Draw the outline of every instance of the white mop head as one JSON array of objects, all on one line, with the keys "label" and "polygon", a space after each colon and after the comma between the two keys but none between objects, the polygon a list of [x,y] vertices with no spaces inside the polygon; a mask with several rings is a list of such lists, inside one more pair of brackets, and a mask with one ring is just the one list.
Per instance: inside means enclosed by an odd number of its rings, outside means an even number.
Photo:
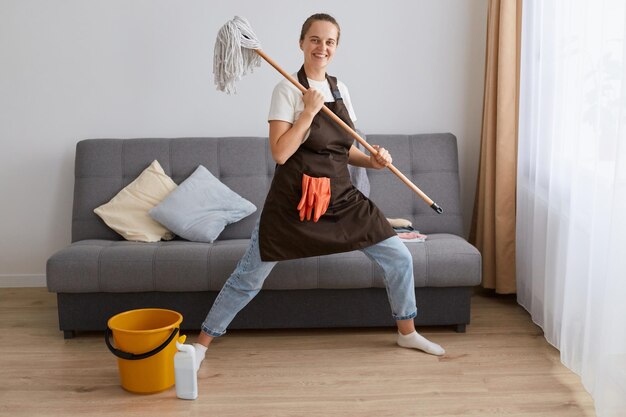
[{"label": "white mop head", "polygon": [[214,72],[214,81],[218,90],[225,91],[229,94],[236,93],[235,82],[241,79],[248,71],[253,72],[253,68],[260,66],[261,58],[253,49],[260,49],[260,44],[246,19],[236,16],[235,18],[224,25],[218,33],[215,44],[213,74]]}]

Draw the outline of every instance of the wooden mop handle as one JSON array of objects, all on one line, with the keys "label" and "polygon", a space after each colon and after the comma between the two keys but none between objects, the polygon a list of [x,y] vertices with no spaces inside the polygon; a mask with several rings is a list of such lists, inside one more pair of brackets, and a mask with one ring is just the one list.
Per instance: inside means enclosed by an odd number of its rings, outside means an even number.
[{"label": "wooden mop handle", "polygon": [[[443,209],[440,207],[393,165],[391,164],[386,166],[410,188],[416,193],[432,208],[439,214],[443,213]],[[342,120],[326,106],[324,104],[322,110],[352,136],[356,140],[366,148],[372,155],[377,155],[377,151],[367,142],[353,129]],[[259,49],[255,49],[255,52],[271,65],[304,94],[307,90],[290,74],[285,71],[271,58]]]}]

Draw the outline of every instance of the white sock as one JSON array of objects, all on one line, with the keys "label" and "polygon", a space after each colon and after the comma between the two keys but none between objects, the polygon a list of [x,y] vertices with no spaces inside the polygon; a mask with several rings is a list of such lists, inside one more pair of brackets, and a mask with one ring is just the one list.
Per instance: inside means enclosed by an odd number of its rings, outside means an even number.
[{"label": "white sock", "polygon": [[440,356],[445,354],[445,350],[439,345],[428,340],[415,331],[407,335],[402,335],[399,331],[398,334],[397,344],[402,347],[409,348],[413,348],[418,349],[430,354]]},{"label": "white sock", "polygon": [[193,343],[193,346],[195,350],[196,370],[197,371],[205,357],[205,354],[208,348],[198,343]]}]

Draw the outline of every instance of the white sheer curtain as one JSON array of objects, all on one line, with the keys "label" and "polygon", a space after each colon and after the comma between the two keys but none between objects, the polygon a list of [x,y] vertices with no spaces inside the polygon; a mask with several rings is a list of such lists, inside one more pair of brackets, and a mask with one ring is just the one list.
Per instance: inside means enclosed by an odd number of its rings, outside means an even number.
[{"label": "white sheer curtain", "polygon": [[518,166],[517,241],[517,272],[518,302],[530,312],[534,321],[543,328],[546,339],[560,351],[562,362],[580,376],[584,386],[593,396],[598,417],[626,417],[626,41],[626,0],[525,0],[523,10]]}]

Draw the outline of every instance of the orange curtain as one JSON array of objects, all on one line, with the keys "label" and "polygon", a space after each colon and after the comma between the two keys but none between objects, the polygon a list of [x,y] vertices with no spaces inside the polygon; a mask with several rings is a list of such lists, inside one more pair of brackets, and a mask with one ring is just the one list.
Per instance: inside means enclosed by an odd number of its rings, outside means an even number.
[{"label": "orange curtain", "polygon": [[493,289],[502,294],[516,293],[515,260],[516,197],[518,109],[521,27],[521,0],[490,0],[488,13],[484,100],[480,160],[475,202],[470,235],[470,241],[481,251],[483,262],[483,287]]}]

